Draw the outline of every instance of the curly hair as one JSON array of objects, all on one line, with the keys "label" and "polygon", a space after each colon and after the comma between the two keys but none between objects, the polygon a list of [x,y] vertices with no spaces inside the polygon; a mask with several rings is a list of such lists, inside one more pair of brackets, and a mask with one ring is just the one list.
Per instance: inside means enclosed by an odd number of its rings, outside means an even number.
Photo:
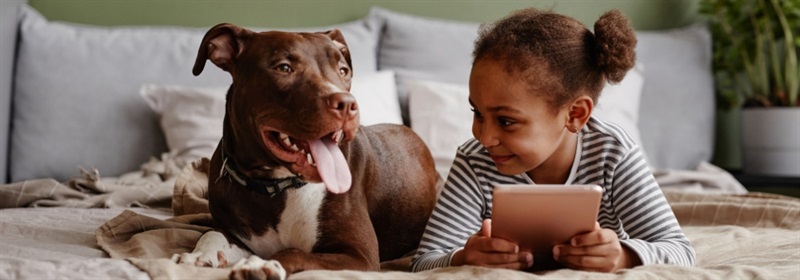
[{"label": "curly hair", "polygon": [[637,40],[628,20],[619,10],[612,10],[604,13],[594,24],[594,34],[576,19],[553,12],[528,8],[514,12],[491,25],[482,25],[475,44],[473,65],[482,59],[494,59],[504,61],[508,73],[518,73],[527,79],[529,86],[547,95],[548,100],[558,108],[582,94],[587,94],[596,102],[606,82],[617,83],[621,81],[627,71],[632,68],[635,62],[635,48]]}]

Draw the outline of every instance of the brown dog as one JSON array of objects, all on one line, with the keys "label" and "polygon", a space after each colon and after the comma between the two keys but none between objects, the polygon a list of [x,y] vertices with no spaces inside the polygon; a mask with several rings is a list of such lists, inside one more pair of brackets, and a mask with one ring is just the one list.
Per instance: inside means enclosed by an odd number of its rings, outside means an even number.
[{"label": "brown dog", "polygon": [[[231,278],[266,277],[284,278],[294,272],[315,269],[378,270],[381,261],[398,258],[416,249],[436,198],[436,186],[439,181],[430,152],[418,136],[405,126],[393,125],[359,126],[358,104],[349,92],[352,75],[350,54],[341,32],[337,30],[320,33],[255,32],[230,24],[220,24],[210,29],[202,41],[192,73],[200,75],[207,59],[231,74],[233,82],[228,91],[222,138],[211,160],[208,197],[210,210],[215,224],[225,235],[215,232],[205,233],[192,253],[179,255],[174,258],[179,263],[218,267],[234,264]],[[246,247],[246,252],[227,242]]]}]

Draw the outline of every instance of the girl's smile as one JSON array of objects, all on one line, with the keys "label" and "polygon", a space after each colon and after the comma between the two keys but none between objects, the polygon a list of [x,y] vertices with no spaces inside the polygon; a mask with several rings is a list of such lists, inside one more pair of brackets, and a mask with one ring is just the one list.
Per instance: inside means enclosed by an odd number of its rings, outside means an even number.
[{"label": "girl's smile", "polygon": [[497,155],[491,155],[490,153],[490,156],[495,163],[498,166],[508,161],[514,157],[513,155],[507,155],[503,156]]}]

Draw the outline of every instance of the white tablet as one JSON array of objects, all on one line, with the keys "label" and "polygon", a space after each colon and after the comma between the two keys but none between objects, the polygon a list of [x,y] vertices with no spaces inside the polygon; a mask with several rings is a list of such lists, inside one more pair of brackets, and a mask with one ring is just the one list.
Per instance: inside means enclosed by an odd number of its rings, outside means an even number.
[{"label": "white tablet", "polygon": [[596,185],[496,185],[493,192],[492,226],[491,233],[492,237],[502,238],[516,243],[522,251],[529,251],[536,255],[551,255],[553,245],[567,243],[570,238],[578,234],[592,231],[597,218],[602,195],[602,188]]}]

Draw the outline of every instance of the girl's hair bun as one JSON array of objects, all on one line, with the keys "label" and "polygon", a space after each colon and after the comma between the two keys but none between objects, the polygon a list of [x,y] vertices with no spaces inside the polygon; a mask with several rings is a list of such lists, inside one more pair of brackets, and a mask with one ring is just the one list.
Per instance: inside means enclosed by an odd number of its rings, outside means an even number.
[{"label": "girl's hair bun", "polygon": [[619,10],[612,10],[603,14],[594,25],[594,31],[597,44],[597,65],[604,74],[607,81],[611,83],[619,83],[624,77],[627,71],[632,68],[635,63],[635,47],[637,42],[635,34],[627,18]]}]

